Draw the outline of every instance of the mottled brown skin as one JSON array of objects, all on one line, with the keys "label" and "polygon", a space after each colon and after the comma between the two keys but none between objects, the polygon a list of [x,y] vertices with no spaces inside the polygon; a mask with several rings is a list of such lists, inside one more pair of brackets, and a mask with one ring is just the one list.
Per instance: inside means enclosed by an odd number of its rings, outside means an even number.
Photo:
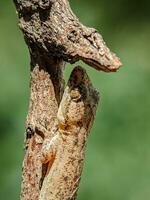
[{"label": "mottled brown skin", "polygon": [[98,99],[98,94],[92,86],[90,81],[84,69],[80,67],[76,67],[73,71],[70,78],[69,82],[66,88],[61,102],[59,108],[57,116],[58,120],[58,130],[53,138],[48,138],[44,141],[43,146],[41,152],[41,160],[43,164],[50,163],[50,167],[44,180],[40,194],[40,200],[72,200],[78,188],[82,171],[86,145],[88,134],[93,123],[94,118],[99,98]]},{"label": "mottled brown skin", "polygon": [[[98,70],[101,70],[107,72],[113,72],[118,70],[121,65],[121,63],[118,57],[108,49],[102,37],[95,29],[86,27],[80,23],[77,17],[73,13],[70,7],[68,0],[14,0],[19,18],[19,26],[23,33],[25,41],[28,46],[31,58],[31,94],[30,105],[26,124],[25,143],[25,155],[23,165],[23,171],[21,193],[21,200],[38,200],[42,184],[46,186],[45,176],[48,171],[53,165],[52,165],[54,158],[52,156],[52,161],[42,164],[40,158],[41,149],[44,141],[49,140],[58,133],[63,132],[64,127],[68,129],[75,127],[69,127],[65,124],[61,124],[59,127],[59,131],[54,131],[58,128],[57,115],[58,109],[64,90],[63,72],[65,61],[72,63],[81,60]],[[86,117],[88,121],[93,120],[88,118],[94,117],[90,115]],[[71,199],[75,199],[75,194]],[[85,120],[84,124],[88,124]],[[60,135],[65,136],[65,133]],[[77,94],[73,92],[75,96]],[[83,132],[85,133],[85,128]],[[78,177],[77,180],[81,177]]]}]

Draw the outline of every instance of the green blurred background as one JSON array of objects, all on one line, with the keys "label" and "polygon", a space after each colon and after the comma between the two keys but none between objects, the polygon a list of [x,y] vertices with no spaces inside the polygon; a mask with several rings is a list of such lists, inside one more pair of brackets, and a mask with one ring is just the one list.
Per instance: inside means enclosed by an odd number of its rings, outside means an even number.
[{"label": "green blurred background", "polygon": [[[101,100],[97,114],[96,120],[89,139],[81,185],[79,192],[78,199],[83,200],[150,200],[150,94],[149,90],[150,80],[150,69],[149,65],[150,51],[150,1],[122,0],[70,0],[73,9],[83,23],[88,26],[97,28],[102,34],[108,45],[121,59],[123,63],[123,67],[116,73],[107,74],[102,72],[98,72],[94,70],[82,63],[89,73],[93,83],[101,95]],[[15,200],[19,199],[21,176],[21,170],[23,155],[23,139],[25,119],[27,114],[29,97],[29,54],[24,42],[22,34],[19,30],[17,24],[17,17],[15,13],[15,8],[11,0],[0,0],[0,150],[1,154],[0,159],[0,200]],[[67,78],[73,67],[67,65],[65,73]]]}]

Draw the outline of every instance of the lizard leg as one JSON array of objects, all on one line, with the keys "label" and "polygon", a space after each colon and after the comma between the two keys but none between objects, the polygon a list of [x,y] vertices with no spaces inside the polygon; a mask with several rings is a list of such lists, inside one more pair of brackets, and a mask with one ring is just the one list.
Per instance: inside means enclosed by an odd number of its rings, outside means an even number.
[{"label": "lizard leg", "polygon": [[49,172],[55,159],[57,146],[58,141],[58,137],[57,134],[55,134],[57,135],[52,138],[46,138],[43,143],[43,148],[42,146],[40,158],[42,163],[42,174],[39,187],[40,187],[40,190],[43,184],[44,179],[45,177]]},{"label": "lizard leg", "polygon": [[56,154],[57,148],[58,138],[58,134],[56,134],[53,138],[49,139],[51,138],[46,138],[44,141],[43,146],[41,150],[41,161],[44,165],[45,164],[52,161],[54,158]]}]

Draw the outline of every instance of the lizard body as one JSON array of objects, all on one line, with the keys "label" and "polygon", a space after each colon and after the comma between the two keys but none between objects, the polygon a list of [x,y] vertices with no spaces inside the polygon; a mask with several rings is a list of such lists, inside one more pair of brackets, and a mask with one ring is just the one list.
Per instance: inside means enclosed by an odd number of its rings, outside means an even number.
[{"label": "lizard body", "polygon": [[79,184],[82,171],[85,151],[86,143],[89,131],[92,125],[98,101],[98,95],[96,91],[93,87],[85,71],[80,67],[76,67],[73,71],[70,78],[59,107],[57,118],[58,118],[58,129],[55,135],[52,139],[47,138],[44,142],[41,152],[41,160],[43,164],[50,163],[50,166],[46,176],[45,176],[40,195],[40,200],[72,200],[77,190]]}]

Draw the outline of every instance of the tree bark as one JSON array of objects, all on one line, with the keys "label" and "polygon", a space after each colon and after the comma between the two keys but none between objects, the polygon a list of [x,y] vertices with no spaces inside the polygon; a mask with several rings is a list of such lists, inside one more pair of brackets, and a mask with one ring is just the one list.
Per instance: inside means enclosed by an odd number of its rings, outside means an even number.
[{"label": "tree bark", "polygon": [[78,189],[84,161],[85,149],[90,129],[93,123],[98,102],[98,94],[92,85],[85,71],[80,67],[76,67],[72,72],[65,90],[64,89],[63,71],[65,66],[65,62],[73,63],[79,60],[81,60],[98,70],[109,72],[117,71],[121,65],[119,58],[115,54],[110,51],[103,40],[102,36],[94,29],[83,26],[71,10],[68,0],[14,0],[19,18],[19,25],[24,35],[24,38],[28,46],[31,58],[31,93],[29,109],[26,123],[25,142],[25,152],[23,164],[23,169],[21,193],[21,200],[72,200],[76,199],[76,194]]},{"label": "tree bark", "polygon": [[21,200],[35,200],[39,199],[39,195],[42,183],[47,170],[47,164],[43,165],[40,158],[40,154],[42,146],[44,139],[50,136],[52,128],[55,126],[59,103],[62,96],[64,84],[63,78],[63,74],[64,64],[62,60],[57,60],[55,59],[54,63],[49,62],[47,63],[45,58],[41,58],[37,56],[38,63],[32,57],[31,70],[31,95],[30,99],[29,112],[27,117],[25,139],[25,155],[23,165],[22,192],[21,190]]}]

